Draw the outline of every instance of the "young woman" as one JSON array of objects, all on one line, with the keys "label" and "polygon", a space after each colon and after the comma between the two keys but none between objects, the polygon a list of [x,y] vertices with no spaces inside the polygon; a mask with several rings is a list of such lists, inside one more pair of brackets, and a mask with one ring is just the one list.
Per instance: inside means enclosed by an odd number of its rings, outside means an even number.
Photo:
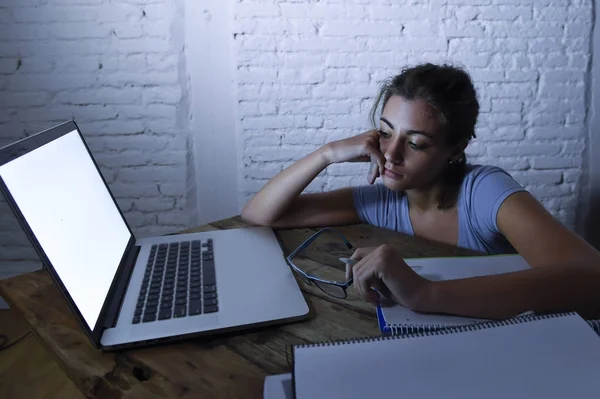
[{"label": "young woman", "polygon": [[[376,304],[381,297],[373,288],[386,297],[416,311],[445,313],[487,318],[506,318],[528,311],[577,311],[585,317],[600,317],[600,253],[552,217],[539,202],[500,168],[467,164],[464,150],[473,136],[479,110],[476,93],[469,75],[461,69],[446,65],[425,64],[403,70],[401,74],[385,82],[371,112],[373,125],[380,105],[379,129],[329,143],[293,164],[273,178],[243,209],[241,218],[251,223],[282,228],[345,225],[363,222],[491,254],[519,252],[531,266],[530,270],[497,275],[436,282],[421,277],[405,264],[400,253],[387,245],[357,249],[352,258],[359,262],[353,267],[354,286],[362,298]],[[370,161],[372,166],[367,185],[314,194],[301,194],[308,184],[331,163]],[[382,177],[382,184],[373,184],[378,177]]]}]

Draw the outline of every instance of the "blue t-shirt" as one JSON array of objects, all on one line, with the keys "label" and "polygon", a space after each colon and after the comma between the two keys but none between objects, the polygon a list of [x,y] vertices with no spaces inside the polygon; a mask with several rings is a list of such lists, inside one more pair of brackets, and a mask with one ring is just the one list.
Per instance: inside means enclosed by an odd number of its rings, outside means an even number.
[{"label": "blue t-shirt", "polygon": [[[514,248],[499,230],[496,219],[499,208],[505,199],[512,194],[519,191],[526,191],[509,174],[500,168],[491,166],[468,165],[466,174],[460,187],[457,200],[458,222],[458,246],[475,250],[490,254],[514,253]],[[408,199],[404,192],[396,192],[390,190],[382,184],[353,187],[354,204],[358,215],[363,222],[414,236],[414,231],[410,220]]]}]

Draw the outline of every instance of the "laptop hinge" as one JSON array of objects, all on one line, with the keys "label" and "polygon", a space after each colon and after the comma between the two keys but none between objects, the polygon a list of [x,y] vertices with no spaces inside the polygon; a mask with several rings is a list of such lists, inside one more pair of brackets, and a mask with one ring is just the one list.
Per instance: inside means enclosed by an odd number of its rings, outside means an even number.
[{"label": "laptop hinge", "polygon": [[111,328],[115,327],[117,322],[128,285],[141,247],[133,245],[127,254],[124,260],[124,268],[122,274],[123,278],[119,279],[118,283],[112,296],[112,300],[110,304],[104,320],[104,328]]}]

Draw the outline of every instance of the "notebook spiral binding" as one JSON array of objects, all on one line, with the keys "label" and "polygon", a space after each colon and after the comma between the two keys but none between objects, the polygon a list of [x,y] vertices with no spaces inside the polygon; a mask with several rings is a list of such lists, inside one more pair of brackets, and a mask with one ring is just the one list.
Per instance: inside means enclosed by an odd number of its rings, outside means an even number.
[{"label": "notebook spiral binding", "polygon": [[[434,325],[410,325],[406,326],[398,325],[389,325],[392,335],[408,336],[406,335],[418,336],[441,335],[446,334],[484,329],[501,326],[521,323],[541,319],[547,319],[576,314],[575,312],[569,312],[565,313],[556,313],[537,315],[539,314],[530,314],[518,316],[505,320],[489,321],[457,326],[440,324]],[[600,334],[600,320],[585,320],[588,324],[596,333]]]},{"label": "notebook spiral binding", "polygon": [[[438,335],[442,335],[486,329],[523,323],[543,319],[547,319],[575,315],[575,312],[567,312],[565,313],[555,313],[542,315],[530,314],[518,316],[510,319],[495,321],[489,321],[465,325],[455,326],[439,325],[417,331],[408,331],[411,329],[401,329],[399,328],[395,331],[406,331],[406,333],[391,335],[362,337],[358,338],[336,341],[324,341],[316,343],[308,344],[295,345],[296,348],[305,348],[331,346],[381,341]],[[600,335],[600,319],[598,320],[585,320],[588,324],[596,333]]]}]

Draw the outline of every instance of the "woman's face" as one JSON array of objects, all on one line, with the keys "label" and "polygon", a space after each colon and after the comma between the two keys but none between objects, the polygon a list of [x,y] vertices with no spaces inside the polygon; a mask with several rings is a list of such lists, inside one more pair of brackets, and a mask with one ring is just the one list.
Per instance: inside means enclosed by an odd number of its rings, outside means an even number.
[{"label": "woman's face", "polygon": [[383,181],[384,185],[394,191],[428,188],[448,165],[448,162],[461,153],[456,146],[447,146],[445,138],[445,134],[439,121],[437,115],[425,101],[420,99],[408,101],[399,96],[392,96],[385,105],[380,121],[380,148],[386,159]]}]

